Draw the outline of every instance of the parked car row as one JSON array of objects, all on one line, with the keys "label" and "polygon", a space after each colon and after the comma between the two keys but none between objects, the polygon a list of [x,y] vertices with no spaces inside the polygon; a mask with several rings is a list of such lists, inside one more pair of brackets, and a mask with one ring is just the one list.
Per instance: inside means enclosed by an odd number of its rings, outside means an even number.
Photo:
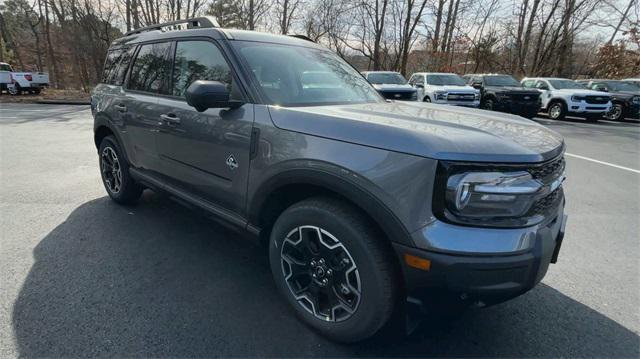
[{"label": "parked car row", "polygon": [[0,94],[5,91],[13,95],[18,95],[24,92],[35,94],[39,94],[43,88],[49,86],[49,74],[42,72],[15,72],[9,63],[0,62]]},{"label": "parked car row", "polygon": [[575,81],[570,79],[541,77],[523,79],[519,82],[510,75],[500,74],[468,74],[461,77],[452,73],[434,73],[426,72],[414,73],[408,81],[399,73],[387,71],[368,71],[362,73],[385,98],[394,100],[420,101],[441,104],[479,108],[510,113],[533,119],[541,111],[546,112],[551,119],[560,120],[568,116],[576,116],[585,118],[590,121],[596,121],[601,118],[616,120],[627,118],[640,118],[640,79],[610,80],[585,80]]}]

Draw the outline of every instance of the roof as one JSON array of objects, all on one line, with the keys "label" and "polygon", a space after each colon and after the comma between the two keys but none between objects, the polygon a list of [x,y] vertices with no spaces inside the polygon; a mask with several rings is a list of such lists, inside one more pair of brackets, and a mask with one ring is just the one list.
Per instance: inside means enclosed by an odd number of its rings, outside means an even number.
[{"label": "roof", "polygon": [[438,72],[417,72],[412,75],[457,75],[456,73]]},{"label": "roof", "polygon": [[362,74],[379,73],[388,73],[399,74],[399,72],[395,71],[363,71]]}]

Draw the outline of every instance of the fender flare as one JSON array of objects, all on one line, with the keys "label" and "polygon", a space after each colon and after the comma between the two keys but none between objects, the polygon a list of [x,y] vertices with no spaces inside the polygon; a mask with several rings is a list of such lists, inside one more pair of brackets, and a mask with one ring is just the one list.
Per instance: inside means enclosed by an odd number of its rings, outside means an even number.
[{"label": "fender flare", "polygon": [[126,146],[122,138],[120,133],[117,129],[111,122],[109,117],[105,114],[97,112],[94,117],[94,142],[98,151],[100,144],[95,141],[97,132],[101,127],[105,127],[109,129],[114,135],[119,144],[124,155],[125,159],[128,163],[131,163],[128,155]]},{"label": "fender flare", "polygon": [[254,192],[248,205],[248,217],[249,223],[258,224],[264,206],[272,193],[277,190],[289,185],[312,185],[337,194],[351,202],[363,211],[379,225],[389,241],[399,243],[410,246],[414,246],[409,233],[398,217],[379,199],[384,193],[371,193],[362,185],[351,179],[347,179],[345,175],[340,175],[332,171],[326,171],[326,163],[323,169],[315,168],[292,168],[278,173],[261,183]]}]

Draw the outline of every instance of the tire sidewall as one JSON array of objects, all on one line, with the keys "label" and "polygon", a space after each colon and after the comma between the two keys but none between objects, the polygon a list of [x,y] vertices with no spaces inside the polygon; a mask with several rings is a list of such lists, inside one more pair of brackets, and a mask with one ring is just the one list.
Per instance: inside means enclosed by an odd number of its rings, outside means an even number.
[{"label": "tire sidewall", "polygon": [[[278,288],[295,311],[297,316],[314,329],[329,337],[342,341],[349,342],[362,339],[374,334],[384,323],[377,323],[380,321],[378,309],[384,306],[384,302],[389,299],[384,297],[383,283],[378,275],[378,269],[370,258],[375,258],[365,244],[359,239],[362,234],[355,231],[344,220],[322,209],[303,206],[299,208],[295,206],[286,210],[276,222],[272,230],[269,242],[269,249],[270,263],[275,282]],[[353,258],[358,269],[361,283],[361,298],[355,313],[347,319],[340,322],[327,322],[323,321],[307,311],[295,300],[286,283],[281,268],[280,250],[286,235],[295,228],[304,225],[316,226],[325,230],[337,238],[347,249]]]},{"label": "tire sidewall", "polygon": [[[565,117],[566,113],[565,107],[563,103],[561,102],[555,101],[557,102],[552,102],[550,106],[549,107],[549,116],[551,119],[558,120],[562,119]],[[555,107],[558,106],[560,110],[559,115],[555,117],[552,116],[551,113],[554,107]]]},{"label": "tire sidewall", "polygon": [[[130,193],[136,189],[130,187],[137,186],[129,174],[129,166],[115,138],[111,136],[107,136],[101,141],[99,149],[99,167],[102,183],[109,196],[113,199],[119,202],[125,202],[130,200]],[[113,193],[107,186],[102,169],[102,154],[105,148],[111,147],[117,155],[122,174],[122,181],[120,191],[117,193]]]}]

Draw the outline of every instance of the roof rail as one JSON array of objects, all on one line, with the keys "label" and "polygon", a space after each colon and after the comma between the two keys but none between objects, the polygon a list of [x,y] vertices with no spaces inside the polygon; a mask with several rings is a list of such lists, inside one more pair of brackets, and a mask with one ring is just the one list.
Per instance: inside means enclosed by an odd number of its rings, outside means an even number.
[{"label": "roof rail", "polygon": [[136,29],[126,32],[124,36],[128,36],[145,32],[157,30],[164,31],[180,30],[196,28],[215,28],[220,27],[215,17],[206,16],[194,18],[178,20],[159,24],[152,25]]}]

